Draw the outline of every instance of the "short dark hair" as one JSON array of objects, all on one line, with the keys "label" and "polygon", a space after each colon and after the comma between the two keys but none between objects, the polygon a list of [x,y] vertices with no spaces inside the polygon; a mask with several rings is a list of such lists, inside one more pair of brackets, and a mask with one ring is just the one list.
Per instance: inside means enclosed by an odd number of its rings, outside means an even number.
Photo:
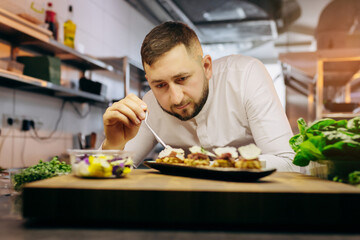
[{"label": "short dark hair", "polygon": [[146,62],[146,64],[151,65],[161,56],[165,53],[169,51],[174,47],[180,44],[184,44],[188,52],[191,53],[193,47],[196,42],[200,45],[199,39],[194,31],[190,27],[183,23],[170,21],[169,22],[165,22],[157,26],[148,33],[145,38],[142,44],[141,51],[141,55],[143,66]]}]

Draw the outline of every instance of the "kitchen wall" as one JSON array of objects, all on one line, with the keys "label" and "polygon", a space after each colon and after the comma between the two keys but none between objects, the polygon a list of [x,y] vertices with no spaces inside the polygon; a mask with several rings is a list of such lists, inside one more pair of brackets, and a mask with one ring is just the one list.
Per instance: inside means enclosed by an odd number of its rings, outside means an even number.
[{"label": "kitchen wall", "polygon": [[[73,141],[73,136],[79,133],[86,135],[92,132],[97,133],[97,148],[101,143],[104,137],[103,133],[102,118],[105,108],[96,107],[85,104],[74,104],[81,114],[78,114],[70,103],[66,103],[61,113],[62,100],[57,98],[13,89],[0,86],[0,115],[1,119],[0,152],[0,167],[7,168],[14,168],[28,166],[35,164],[41,159],[46,160],[55,155],[60,155],[66,152],[66,149],[77,147],[77,141]],[[73,20],[77,25],[75,44],[76,49],[90,55],[98,57],[117,57],[128,56],[140,63],[140,56],[139,52],[142,40],[147,32],[154,26],[144,18],[124,1],[120,0],[53,0],[53,9],[57,12],[60,29],[59,35],[62,42],[62,24],[68,17],[67,10],[69,5],[73,6],[74,16]],[[39,140],[33,131],[22,132],[17,128],[6,127],[3,123],[3,114],[32,117],[43,123],[37,134],[42,137],[49,136],[56,126],[56,122],[60,118],[57,130],[49,140]],[[107,98],[112,99],[118,99],[123,97],[123,89],[122,78],[118,76],[101,72],[93,72],[90,77],[94,80],[99,81],[108,85]],[[15,13],[25,12],[39,18],[43,17],[30,11],[30,3],[34,2],[36,8],[45,7],[48,1],[38,0],[33,1],[27,0],[0,0],[0,7]],[[76,82],[79,77],[79,71],[67,66],[62,66],[62,84],[68,85],[72,81]],[[0,40],[0,58],[9,57],[10,49],[8,43]]]}]

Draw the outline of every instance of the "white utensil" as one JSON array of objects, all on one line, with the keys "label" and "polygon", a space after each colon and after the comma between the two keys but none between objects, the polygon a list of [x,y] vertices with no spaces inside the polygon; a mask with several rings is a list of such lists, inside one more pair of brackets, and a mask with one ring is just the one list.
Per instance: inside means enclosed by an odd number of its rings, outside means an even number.
[{"label": "white utensil", "polygon": [[153,134],[157,140],[162,146],[166,148],[166,145],[161,139],[149,125],[147,122],[148,115],[148,111],[146,111],[145,119],[144,121],[146,125]]}]

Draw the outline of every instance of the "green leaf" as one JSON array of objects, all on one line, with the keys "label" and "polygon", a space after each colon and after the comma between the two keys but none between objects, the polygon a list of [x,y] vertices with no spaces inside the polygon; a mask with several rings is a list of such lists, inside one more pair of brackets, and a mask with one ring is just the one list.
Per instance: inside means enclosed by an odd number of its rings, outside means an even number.
[{"label": "green leaf", "polygon": [[337,130],[341,128],[346,129],[347,124],[347,120],[338,120],[340,121],[335,121],[335,122],[327,126],[325,126],[320,130],[323,131],[332,131]]},{"label": "green leaf", "polygon": [[351,140],[355,141],[360,143],[360,134],[356,135],[355,135],[351,137]]},{"label": "green leaf", "polygon": [[323,153],[325,157],[331,160],[336,160],[340,159],[345,160],[350,160],[358,158],[360,155],[360,143],[350,140],[343,140],[345,141],[340,141],[330,145],[325,146],[323,150]]},{"label": "green leaf", "polygon": [[350,131],[355,133],[360,134],[360,117],[356,117],[348,121],[347,125],[347,129]]},{"label": "green leaf", "polygon": [[321,152],[325,144],[324,145],[323,137],[321,136],[315,136],[305,141],[299,146],[302,151],[305,152],[308,157],[309,160],[317,160],[324,159],[322,152]]},{"label": "green leaf", "polygon": [[304,119],[303,118],[299,118],[297,121],[298,125],[298,128],[301,135],[304,135],[307,128],[307,125]]},{"label": "green leaf", "polygon": [[341,120],[340,120],[336,122],[335,126],[338,128],[347,128],[347,123],[349,122],[345,119]]},{"label": "green leaf", "polygon": [[307,166],[310,162],[310,160],[309,160],[307,155],[301,150],[299,150],[296,154],[294,160],[293,159],[293,164],[299,166]]},{"label": "green leaf", "polygon": [[350,173],[348,178],[348,182],[351,184],[360,184],[360,171],[355,171],[351,173]]},{"label": "green leaf", "polygon": [[291,139],[290,137],[289,143],[293,150],[296,152],[299,150],[299,146],[304,140],[304,136],[300,134],[296,134],[298,135],[294,135]]},{"label": "green leaf", "polygon": [[321,152],[324,146],[324,141],[322,137],[323,136],[314,136],[303,142],[299,145],[299,149],[296,153],[293,163],[298,166],[306,166],[308,165],[310,161],[314,161],[324,159],[322,152]]},{"label": "green leaf", "polygon": [[327,118],[325,119],[321,119],[314,122],[307,128],[307,132],[311,132],[317,130],[322,131],[328,127],[332,125],[337,123],[338,122],[332,119]]},{"label": "green leaf", "polygon": [[346,134],[342,131],[337,130],[335,131],[326,131],[322,133],[325,139],[327,144],[333,144],[337,142],[351,140],[352,137],[347,134]]},{"label": "green leaf", "polygon": [[351,160],[359,158],[360,154],[360,116],[349,120],[341,120],[337,121],[328,118],[319,120],[314,122],[310,125],[307,125],[303,118],[298,118],[298,127],[300,133],[294,136],[289,140],[289,144],[296,153],[293,163],[300,166],[306,166],[311,161],[315,161],[323,159],[336,160]]}]

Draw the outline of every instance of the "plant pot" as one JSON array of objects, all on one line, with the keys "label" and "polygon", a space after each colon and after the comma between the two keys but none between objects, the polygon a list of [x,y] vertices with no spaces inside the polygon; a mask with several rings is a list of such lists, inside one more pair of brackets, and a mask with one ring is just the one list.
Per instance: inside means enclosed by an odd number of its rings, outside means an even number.
[{"label": "plant pot", "polygon": [[323,179],[328,179],[328,171],[327,164],[323,163],[316,162],[314,161],[310,161],[309,168],[310,175]]},{"label": "plant pot", "polygon": [[331,180],[336,176],[342,179],[348,179],[349,172],[350,173],[354,171],[360,171],[360,160],[342,160],[344,161],[336,160],[338,161],[330,160],[320,160],[319,163],[323,166],[327,166],[322,169],[326,172],[324,175],[327,175],[327,179]]}]

